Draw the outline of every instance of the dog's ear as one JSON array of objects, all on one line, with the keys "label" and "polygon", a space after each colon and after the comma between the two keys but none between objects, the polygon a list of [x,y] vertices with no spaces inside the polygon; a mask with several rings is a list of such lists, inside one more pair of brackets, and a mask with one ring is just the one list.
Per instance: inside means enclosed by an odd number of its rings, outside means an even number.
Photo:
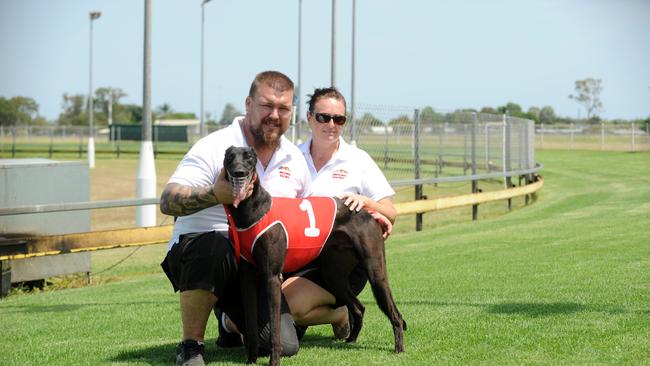
[{"label": "dog's ear", "polygon": [[254,149],[252,148],[247,148],[246,151],[245,158],[247,159],[251,159],[257,162],[257,155]]}]

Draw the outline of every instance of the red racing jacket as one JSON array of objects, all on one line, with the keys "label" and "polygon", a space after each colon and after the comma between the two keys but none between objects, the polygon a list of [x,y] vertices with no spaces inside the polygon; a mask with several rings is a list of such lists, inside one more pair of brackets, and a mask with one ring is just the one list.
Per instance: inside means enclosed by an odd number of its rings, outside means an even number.
[{"label": "red racing jacket", "polygon": [[241,256],[251,264],[256,265],[252,254],[256,241],[272,226],[278,224],[284,229],[287,239],[287,253],[285,258],[283,272],[292,272],[301,268],[319,255],[332,230],[336,214],[336,201],[330,197],[289,198],[273,197],[271,208],[267,214],[249,228],[235,228],[234,222],[228,209],[226,209],[230,226],[229,231],[230,239],[234,246],[237,259]]}]

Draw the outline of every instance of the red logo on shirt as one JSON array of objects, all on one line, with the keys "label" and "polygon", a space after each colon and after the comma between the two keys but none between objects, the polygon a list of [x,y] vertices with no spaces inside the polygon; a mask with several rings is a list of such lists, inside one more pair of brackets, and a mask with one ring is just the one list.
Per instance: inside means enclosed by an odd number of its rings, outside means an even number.
[{"label": "red logo on shirt", "polygon": [[289,167],[287,166],[281,166],[279,169],[279,173],[280,177],[287,179],[290,179],[291,175],[291,172]]},{"label": "red logo on shirt", "polygon": [[347,176],[348,172],[346,170],[342,169],[339,169],[332,172],[332,178],[335,179],[343,179]]}]

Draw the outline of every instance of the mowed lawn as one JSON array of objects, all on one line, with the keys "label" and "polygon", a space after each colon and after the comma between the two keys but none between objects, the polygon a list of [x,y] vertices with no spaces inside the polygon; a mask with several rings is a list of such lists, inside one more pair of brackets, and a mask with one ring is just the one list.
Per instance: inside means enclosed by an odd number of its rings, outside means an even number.
[{"label": "mowed lawn", "polygon": [[[534,204],[471,222],[469,213],[421,232],[411,232],[403,226],[386,242],[390,280],[396,301],[409,327],[405,334],[406,353],[393,355],[393,336],[389,322],[378,309],[368,287],[360,296],[367,309],[363,331],[355,345],[332,340],[329,326],[310,327],[297,356],[283,360],[284,365],[396,365],[467,364],[516,365],[526,364],[571,365],[579,364],[649,365],[650,361],[650,153],[597,152],[545,150],[537,152],[537,160],[543,163],[545,184]],[[179,300],[157,265],[166,251],[164,245],[137,249],[123,249],[93,253],[95,284],[91,286],[29,294],[18,293],[0,301],[0,365],[90,365],[107,364],[154,365],[173,364],[175,344],[180,340]],[[206,360],[212,365],[243,364],[245,357],[242,349],[226,351],[215,349],[216,324],[212,318],[208,331]],[[269,358],[259,358],[258,364],[266,364]],[[438,217],[425,215],[425,221]],[[130,255],[116,267],[110,267]]]}]

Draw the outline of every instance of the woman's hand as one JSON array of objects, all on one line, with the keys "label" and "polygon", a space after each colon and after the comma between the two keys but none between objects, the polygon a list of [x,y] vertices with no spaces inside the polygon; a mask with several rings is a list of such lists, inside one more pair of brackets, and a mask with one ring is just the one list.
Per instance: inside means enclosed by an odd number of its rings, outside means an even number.
[{"label": "woman's hand", "polygon": [[385,216],[378,212],[373,210],[368,211],[382,228],[382,235],[384,239],[385,240],[392,232],[392,228],[393,226],[391,222]]},{"label": "woman's hand", "polygon": [[336,196],[340,199],[344,200],[344,204],[349,207],[350,211],[355,211],[359,212],[363,208],[365,207],[368,199],[369,198],[362,195],[349,193],[344,192]]}]

